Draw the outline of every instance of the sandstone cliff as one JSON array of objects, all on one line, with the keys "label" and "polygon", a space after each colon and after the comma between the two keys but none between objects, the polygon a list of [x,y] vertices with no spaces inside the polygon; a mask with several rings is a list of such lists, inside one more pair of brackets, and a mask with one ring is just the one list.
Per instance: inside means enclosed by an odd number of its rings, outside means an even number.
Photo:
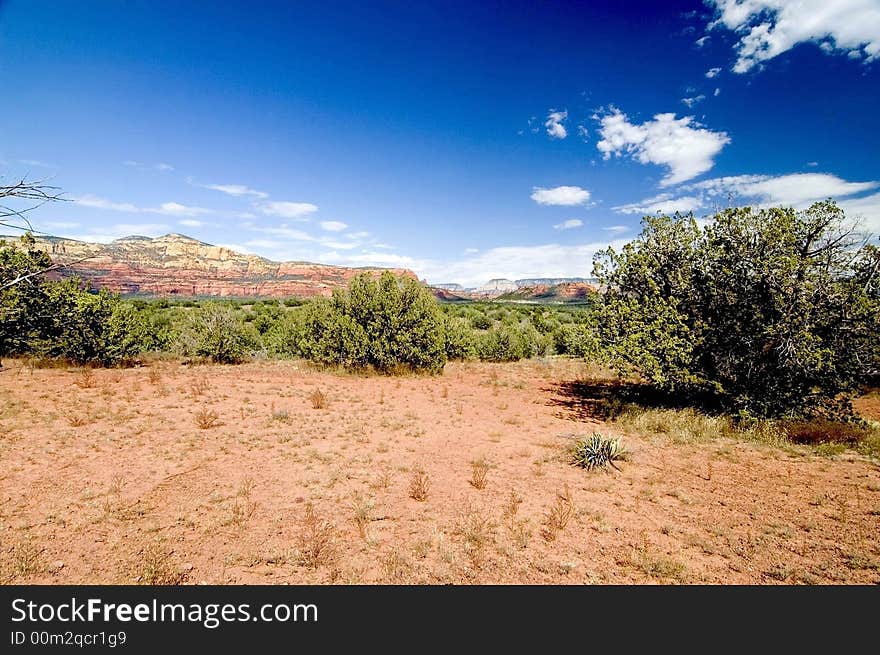
[{"label": "sandstone cliff", "polygon": [[[209,244],[178,234],[169,234],[158,238],[127,237],[104,244],[86,242],[56,237],[37,237],[37,247],[49,253],[54,263],[69,263],[87,257],[87,259],[53,274],[57,277],[75,275],[89,281],[96,288],[103,288],[124,294],[144,294],[162,296],[295,297],[329,296],[334,288],[344,286],[350,278],[362,272],[377,274],[386,269],[368,268],[351,268],[302,262],[276,262],[253,255],[245,255],[226,248]],[[398,274],[416,278],[413,272],[403,269],[389,269]]]}]

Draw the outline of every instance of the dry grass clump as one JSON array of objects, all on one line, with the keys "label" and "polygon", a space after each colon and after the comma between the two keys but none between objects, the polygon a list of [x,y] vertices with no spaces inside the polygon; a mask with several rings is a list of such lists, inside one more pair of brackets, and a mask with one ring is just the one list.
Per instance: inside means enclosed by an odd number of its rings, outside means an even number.
[{"label": "dry grass clump", "polygon": [[463,537],[465,551],[474,567],[479,569],[484,559],[485,549],[494,539],[495,524],[489,518],[476,511],[469,511],[455,528],[455,533]]},{"label": "dry grass clump", "polygon": [[212,428],[219,424],[219,416],[217,412],[206,407],[201,407],[194,415],[194,421],[197,427],[204,430]]},{"label": "dry grass clump", "polygon": [[358,532],[362,539],[366,539],[367,535],[367,527],[373,519],[372,514],[375,505],[370,499],[359,496],[355,499],[353,506],[354,519]]},{"label": "dry grass clump", "polygon": [[320,389],[315,389],[309,396],[313,409],[325,409],[328,404],[328,400],[326,394]]},{"label": "dry grass clump", "polygon": [[95,376],[93,370],[90,368],[83,368],[79,373],[74,383],[81,388],[86,389],[94,388],[96,384]]},{"label": "dry grass clump", "polygon": [[72,427],[81,427],[86,425],[90,422],[88,417],[78,414],[72,414],[67,414],[65,418],[67,423]]},{"label": "dry grass clump", "polygon": [[415,500],[422,502],[427,499],[429,488],[429,477],[427,473],[423,468],[419,467],[414,470],[410,481],[409,492],[409,496]]},{"label": "dry grass clump", "polygon": [[187,579],[187,573],[175,569],[169,562],[172,553],[159,543],[153,543],[143,551],[139,562],[138,573],[136,580],[141,584],[148,585],[179,585]]},{"label": "dry grass clump", "polygon": [[320,518],[317,514],[312,503],[307,503],[297,538],[300,564],[309,568],[316,569],[323,565],[331,564],[336,559],[335,534],[335,527],[329,522]]},{"label": "dry grass clump", "polygon": [[548,510],[544,522],[544,526],[541,533],[546,541],[551,541],[555,540],[559,532],[565,529],[573,513],[573,502],[568,484],[566,484],[562,493],[558,493],[555,500]]},{"label": "dry grass clump", "polygon": [[490,466],[484,457],[471,462],[472,474],[469,483],[476,489],[481,490],[485,488],[487,483],[487,476]]},{"label": "dry grass clump", "polygon": [[189,389],[190,394],[194,397],[199,397],[206,393],[211,387],[210,382],[206,376],[201,376],[190,384]]},{"label": "dry grass clump", "polygon": [[7,584],[39,572],[41,567],[43,549],[37,547],[33,542],[27,540],[14,544],[8,554],[8,561],[0,560],[0,583]]},{"label": "dry grass clump", "polygon": [[868,426],[854,423],[847,423],[822,419],[817,419],[811,421],[785,422],[782,427],[788,439],[794,443],[814,445],[825,443],[836,443],[854,446],[871,436],[871,430]]},{"label": "dry grass clump", "polygon": [[850,448],[869,456],[880,457],[880,426],[857,421],[850,422],[836,421],[820,418],[798,421],[768,420],[736,421],[733,417],[722,415],[709,415],[692,408],[678,409],[650,408],[630,403],[612,418],[611,422],[628,431],[644,435],[668,437],[677,443],[705,443],[721,438],[749,441],[779,447],[785,447],[794,444],[814,447],[820,454],[834,454]]}]

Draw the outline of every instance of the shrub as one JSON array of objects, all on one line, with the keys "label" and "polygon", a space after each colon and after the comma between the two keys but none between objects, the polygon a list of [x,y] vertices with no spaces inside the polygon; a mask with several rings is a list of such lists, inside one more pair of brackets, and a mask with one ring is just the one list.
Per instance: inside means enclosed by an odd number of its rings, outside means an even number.
[{"label": "shrub", "polygon": [[482,360],[498,362],[517,361],[521,359],[547,354],[552,348],[552,338],[548,335],[541,335],[530,323],[506,324],[493,328],[482,335],[479,340],[479,355]]},{"label": "shrub", "polygon": [[598,330],[608,358],[622,373],[635,371],[655,385],[670,391],[701,389],[715,394],[727,408],[744,416],[791,417],[819,414],[848,415],[851,411],[846,399],[878,366],[880,347],[880,302],[877,290],[880,261],[874,247],[866,246],[844,225],[844,213],[832,202],[820,202],[806,210],[734,208],[719,212],[704,229],[690,216],[645,216],[642,234],[618,253],[611,248],[596,256],[594,272],[608,291],[600,299]]},{"label": "shrub", "polygon": [[492,325],[493,321],[486,313],[480,312],[470,318],[470,324],[474,329],[483,330],[489,329]]},{"label": "shrub", "polygon": [[625,452],[619,439],[605,438],[600,434],[594,432],[591,436],[578,440],[572,450],[572,460],[578,466],[591,470],[601,468],[609,465],[616,469],[615,461],[623,459]]},{"label": "shrub", "polygon": [[240,321],[231,307],[217,302],[206,302],[203,306],[193,310],[186,320],[179,338],[179,347],[184,355],[209,358],[216,363],[237,363],[243,359],[248,342],[247,335]]},{"label": "shrub", "polygon": [[453,317],[446,317],[445,328],[446,345],[445,346],[445,353],[448,360],[465,360],[477,358],[477,336],[471,328],[469,323],[466,319]]},{"label": "shrub", "polygon": [[417,371],[437,372],[442,369],[446,361],[445,319],[431,293],[414,279],[397,277],[386,271],[377,280],[368,274],[360,274],[352,280],[347,290],[336,290],[330,300],[318,300],[307,308],[304,316],[303,337],[300,349],[305,357],[322,363],[340,365],[350,368],[372,368],[389,373],[401,368]]},{"label": "shrub", "polygon": [[586,359],[595,359],[599,352],[599,342],[597,338],[596,331],[593,326],[579,323],[569,323],[558,326],[552,333],[553,341],[555,349],[558,354],[565,354]]},{"label": "shrub", "polygon": [[305,310],[297,309],[285,313],[276,321],[270,327],[263,336],[262,340],[269,353],[274,356],[287,357],[304,357],[304,342],[306,338],[305,323]]}]

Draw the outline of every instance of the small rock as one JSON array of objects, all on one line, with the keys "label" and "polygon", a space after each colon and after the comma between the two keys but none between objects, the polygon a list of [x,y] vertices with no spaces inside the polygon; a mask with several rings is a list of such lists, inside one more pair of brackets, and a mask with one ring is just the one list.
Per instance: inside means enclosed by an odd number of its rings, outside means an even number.
[{"label": "small rock", "polygon": [[48,567],[49,571],[55,572],[56,571],[60,571],[65,565],[63,561],[57,560],[50,563]]},{"label": "small rock", "polygon": [[188,563],[181,564],[178,568],[178,572],[181,573],[187,573],[193,570],[195,566],[191,563],[186,562]]}]

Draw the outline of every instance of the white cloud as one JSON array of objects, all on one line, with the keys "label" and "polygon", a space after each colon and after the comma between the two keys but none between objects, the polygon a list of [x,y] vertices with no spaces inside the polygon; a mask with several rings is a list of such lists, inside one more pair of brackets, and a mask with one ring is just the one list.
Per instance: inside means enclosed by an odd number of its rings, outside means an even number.
[{"label": "white cloud", "polygon": [[816,167],[818,166],[818,162],[814,161],[810,161],[812,162],[807,162],[806,166],[811,167]]},{"label": "white cloud", "polygon": [[695,45],[696,44],[698,48],[702,48],[710,39],[710,37],[708,36],[703,36],[695,41]]},{"label": "white cloud", "polygon": [[841,201],[837,204],[844,210],[848,218],[861,221],[862,227],[876,236],[880,233],[880,192],[861,198]]},{"label": "white cloud", "polygon": [[577,228],[583,226],[583,221],[579,219],[570,219],[561,223],[553,225],[553,228],[559,230],[565,230]]},{"label": "white cloud", "polygon": [[704,100],[706,96],[701,94],[693,97],[682,98],[681,101],[684,104],[689,108],[691,108],[695,105]]},{"label": "white cloud", "polygon": [[321,228],[326,231],[335,232],[340,232],[345,230],[348,226],[346,223],[338,221],[321,221],[319,224]]},{"label": "white cloud", "polygon": [[732,195],[732,196],[756,200],[765,205],[778,205],[802,208],[818,200],[829,198],[843,198],[880,187],[880,182],[875,181],[863,182],[848,182],[834,175],[819,173],[797,173],[780,176],[746,175],[716,178],[688,185],[681,189],[688,191],[701,191],[712,197]]},{"label": "white cloud", "polygon": [[[119,235],[119,237],[128,236],[146,236],[151,237],[160,236],[167,233],[170,228],[167,224],[147,223],[122,223],[113,225],[108,229],[111,233]],[[99,228],[103,231],[108,231],[104,228]]]},{"label": "white cloud", "polygon": [[880,4],[875,0],[759,0],[711,0],[716,9],[716,19],[710,24],[710,28],[724,27],[737,33],[740,37],[736,47],[737,60],[732,70],[737,73],[744,73],[789,50],[799,43],[815,42],[827,53],[843,52],[853,59],[862,59],[867,62],[877,59],[880,54]]},{"label": "white cloud", "polygon": [[361,244],[349,241],[347,242],[329,239],[321,239],[320,244],[324,247],[330,248],[336,250],[352,250],[358,248]]},{"label": "white cloud", "polygon": [[125,160],[123,165],[144,171],[151,170],[156,170],[162,172],[167,172],[175,170],[175,167],[167,163],[163,162],[152,164],[147,164],[133,160]]},{"label": "white cloud", "polygon": [[627,214],[637,214],[646,215],[658,213],[667,214],[678,212],[685,213],[693,211],[701,207],[702,203],[700,198],[693,196],[685,196],[677,198],[673,198],[671,194],[663,193],[651,198],[645,199],[639,202],[615,207],[612,209],[618,213]]},{"label": "white cloud", "polygon": [[564,110],[562,111],[550,110],[548,117],[544,124],[547,133],[551,138],[558,139],[564,139],[567,135],[567,131],[563,123],[568,118],[568,112]]},{"label": "white cloud", "polygon": [[630,227],[623,225],[615,225],[613,226],[609,226],[602,229],[606,231],[613,235],[620,234],[629,231]]},{"label": "white cloud", "polygon": [[317,206],[311,203],[280,201],[274,201],[259,205],[258,208],[263,214],[267,215],[299,220],[307,220],[306,216],[318,210]]},{"label": "white cloud", "polygon": [[304,241],[316,241],[315,237],[303,231],[285,227],[269,228],[259,228],[255,227],[251,230],[258,232],[293,240]]},{"label": "white cloud", "polygon": [[90,208],[131,213],[148,213],[173,216],[196,216],[214,213],[213,210],[192,206],[188,206],[175,202],[166,202],[157,207],[142,207],[126,202],[117,202],[98,196],[87,194],[87,195],[71,197],[75,204]]},{"label": "white cloud", "polygon": [[148,208],[140,210],[147,212],[173,216],[198,216],[212,213],[212,210],[199,207],[189,206],[174,202],[164,202],[157,208]]},{"label": "white cloud", "polygon": [[852,197],[880,188],[880,181],[850,182],[831,174],[813,173],[796,173],[776,176],[762,175],[744,175],[715,178],[681,186],[680,191],[689,195],[674,197],[670,194],[663,194],[635,203],[612,208],[617,212],[627,214],[671,213],[677,211],[684,213],[701,209],[707,210],[732,203],[739,204],[753,204],[763,207],[779,206],[803,209],[815,202],[830,198],[834,199],[850,218],[860,219],[870,231],[880,231],[880,193],[858,198]]},{"label": "white cloud", "polygon": [[89,194],[81,196],[76,196],[71,198],[75,204],[96,209],[109,210],[134,213],[141,211],[138,207],[130,203],[115,202],[105,198]]},{"label": "white cloud", "polygon": [[717,67],[714,67],[710,69],[705,73],[705,77],[710,79],[714,78],[721,72],[721,68]]},{"label": "white cloud", "polygon": [[519,279],[541,277],[591,277],[593,254],[611,244],[618,248],[626,242],[622,240],[610,243],[597,242],[568,246],[554,244],[531,246],[495,247],[470,257],[450,262],[416,261],[406,264],[420,276],[431,282],[456,282],[468,287],[475,287],[495,278]]},{"label": "white cloud", "polygon": [[326,252],[320,254],[320,261],[347,266],[370,266],[406,268],[415,272],[420,279],[425,279],[430,283],[459,283],[467,287],[476,287],[494,278],[516,279],[542,277],[590,277],[592,272],[592,258],[597,251],[611,245],[619,249],[626,240],[616,240],[612,242],[598,242],[569,246],[554,244],[531,246],[498,247],[475,253],[470,253],[458,260],[446,261],[416,258],[391,252],[379,252],[372,250],[355,253]]},{"label": "white cloud", "polygon": [[268,198],[268,194],[264,192],[252,189],[246,185],[236,184],[207,184],[203,185],[192,183],[196,186],[199,186],[206,189],[218,191],[234,197],[239,197],[248,196],[260,199]]},{"label": "white cloud", "polygon": [[603,154],[605,160],[613,154],[619,156],[627,154],[643,164],[651,163],[668,167],[670,172],[661,181],[660,186],[669,186],[689,180],[711,169],[714,164],[714,158],[730,140],[726,132],[714,132],[703,127],[691,117],[676,119],[673,113],[656,114],[652,120],[639,125],[630,123],[626,115],[613,107],[610,112],[598,118],[601,126],[600,133],[602,140],[597,143],[597,147]]},{"label": "white cloud", "polygon": [[720,95],[721,91],[721,89],[716,87],[713,93],[713,96],[716,97]]},{"label": "white cloud", "polygon": [[585,142],[589,141],[589,132],[587,128],[583,125],[578,124],[577,127],[577,133],[581,140]]},{"label": "white cloud", "polygon": [[539,204],[544,205],[569,206],[581,205],[587,203],[591,196],[590,192],[578,186],[560,186],[552,188],[535,187],[530,198]]},{"label": "white cloud", "polygon": [[48,221],[42,224],[43,225],[52,229],[68,229],[77,228],[81,226],[81,224],[77,222],[65,221]]},{"label": "white cloud", "polygon": [[247,247],[269,249],[276,250],[284,245],[280,242],[275,240],[265,239],[254,239],[248,241],[243,244]]},{"label": "white cloud", "polygon": [[178,221],[178,224],[183,226],[190,227],[200,227],[205,225],[205,223],[201,221],[193,219],[185,219]]},{"label": "white cloud", "polygon": [[86,233],[80,233],[74,234],[65,232],[61,232],[59,236],[76,240],[97,243],[107,243],[124,237],[135,236],[155,237],[167,234],[170,228],[167,224],[145,223],[120,223],[93,229]]}]

